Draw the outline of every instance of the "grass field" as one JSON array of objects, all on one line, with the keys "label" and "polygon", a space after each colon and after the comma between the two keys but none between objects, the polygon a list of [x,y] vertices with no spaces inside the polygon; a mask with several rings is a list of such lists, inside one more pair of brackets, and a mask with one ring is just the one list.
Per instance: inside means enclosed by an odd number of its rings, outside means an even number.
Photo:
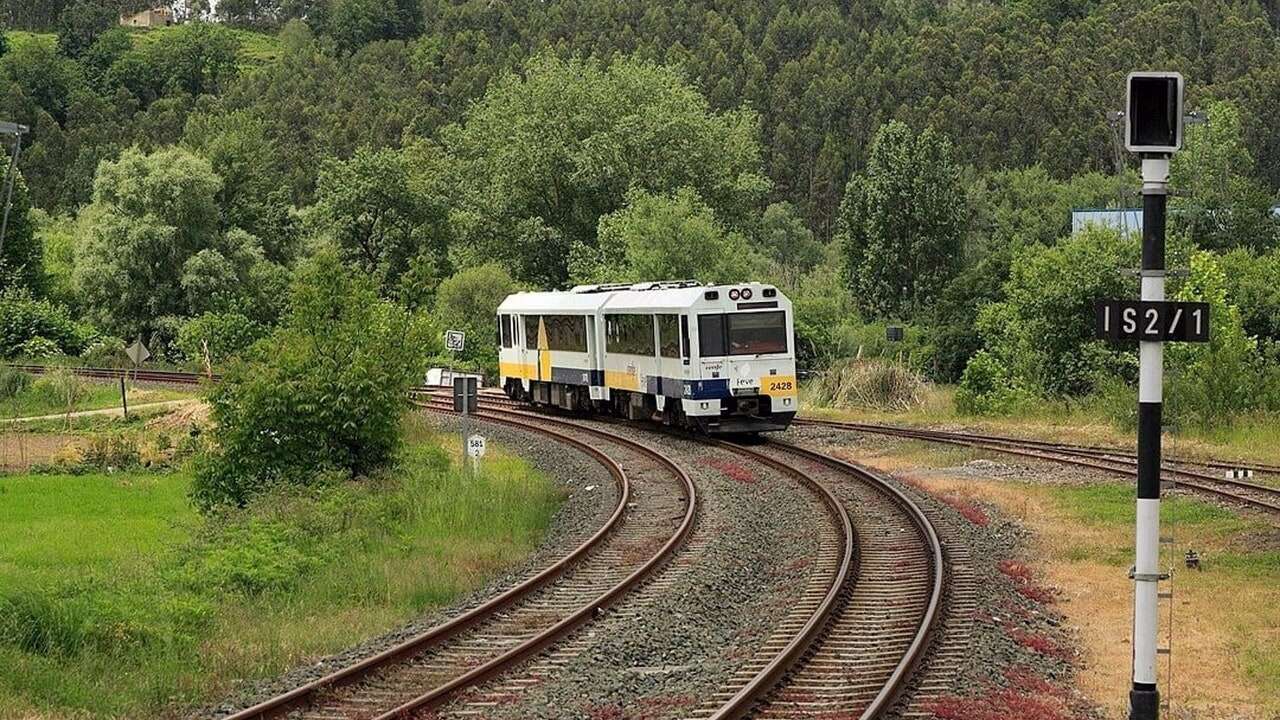
[{"label": "grass field", "polygon": [[482,476],[472,479],[454,469],[439,439],[416,420],[410,420],[410,440],[397,470],[362,482],[341,482],[264,497],[247,511],[214,521],[201,518],[185,502],[189,479],[184,473],[65,476],[0,476],[0,668],[0,717],[179,717],[185,709],[225,694],[237,680],[267,676],[347,646],[465,593],[526,555],[537,544],[561,498],[555,484],[499,449],[489,455]]}]

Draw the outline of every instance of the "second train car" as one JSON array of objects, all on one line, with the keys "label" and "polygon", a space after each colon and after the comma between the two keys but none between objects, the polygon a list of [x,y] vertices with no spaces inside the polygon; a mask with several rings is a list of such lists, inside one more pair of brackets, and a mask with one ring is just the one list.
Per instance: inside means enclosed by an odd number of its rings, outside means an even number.
[{"label": "second train car", "polygon": [[760,283],[705,285],[690,281],[578,286],[568,291],[516,293],[507,297],[498,309],[499,371],[501,388],[513,399],[572,410],[603,410],[630,419],[651,419],[712,434],[737,434],[786,429],[798,409],[791,302],[774,286]]}]

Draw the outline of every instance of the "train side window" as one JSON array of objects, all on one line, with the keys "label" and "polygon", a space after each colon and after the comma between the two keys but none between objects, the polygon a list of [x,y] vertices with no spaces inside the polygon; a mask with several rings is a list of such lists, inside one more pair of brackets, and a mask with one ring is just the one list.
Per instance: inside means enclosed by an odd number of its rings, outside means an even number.
[{"label": "train side window", "polygon": [[538,336],[541,316],[537,315],[523,315],[525,347],[527,349],[539,349]]},{"label": "train side window", "polygon": [[700,356],[704,358],[721,357],[726,355],[725,316],[721,314],[698,315],[698,324]]},{"label": "train side window", "polygon": [[553,350],[586,353],[587,348],[586,325],[583,316],[571,315],[548,315],[543,318],[547,331],[549,349]]},{"label": "train side window", "polygon": [[606,314],[606,351],[612,353],[651,356],[655,356],[654,316],[647,314]]},{"label": "train side window", "polygon": [[681,352],[681,357],[687,360],[689,359],[691,346],[689,336],[688,315],[680,315]]},{"label": "train side window", "polygon": [[660,353],[663,358],[680,358],[680,341],[678,316],[674,314],[657,314],[659,337]]},{"label": "train side window", "polygon": [[500,316],[500,340],[502,348],[511,348],[513,345],[512,320],[512,316],[504,314]]}]

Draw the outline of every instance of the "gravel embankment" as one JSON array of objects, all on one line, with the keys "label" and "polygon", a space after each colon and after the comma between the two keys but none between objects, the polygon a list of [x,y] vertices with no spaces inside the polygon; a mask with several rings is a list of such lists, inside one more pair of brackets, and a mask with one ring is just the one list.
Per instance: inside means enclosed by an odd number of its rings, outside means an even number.
[{"label": "gravel embankment", "polygon": [[461,714],[481,708],[484,718],[547,718],[682,717],[718,689],[767,638],[801,592],[817,547],[817,523],[826,522],[826,512],[816,498],[794,481],[766,467],[726,451],[642,429],[610,424],[607,429],[646,443],[670,455],[693,475],[701,500],[699,522],[685,550],[657,578],[552,653],[455,703],[449,710]]},{"label": "gravel embankment", "polygon": [[[482,427],[486,437],[507,451],[521,456],[549,477],[564,485],[568,496],[555,515],[539,548],[524,561],[449,607],[441,608],[346,650],[264,681],[246,683],[218,705],[201,709],[191,716],[196,719],[219,718],[237,710],[260,702],[398,644],[433,627],[467,609],[474,607],[543,569],[578,546],[605,523],[617,503],[617,490],[612,476],[598,461],[582,453],[535,434],[492,423],[476,426],[474,419],[472,427]],[[457,420],[449,416],[427,413],[443,430],[457,431]]]}]

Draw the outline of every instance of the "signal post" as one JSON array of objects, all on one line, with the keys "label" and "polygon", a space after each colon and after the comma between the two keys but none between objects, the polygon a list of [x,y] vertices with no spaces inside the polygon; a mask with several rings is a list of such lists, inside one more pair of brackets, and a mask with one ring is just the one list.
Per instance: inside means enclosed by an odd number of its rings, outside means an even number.
[{"label": "signal post", "polygon": [[1139,341],[1139,367],[1135,551],[1133,571],[1134,592],[1132,685],[1129,692],[1130,720],[1157,720],[1161,703],[1157,683],[1159,581],[1169,579],[1159,569],[1163,358],[1163,341],[1206,342],[1209,335],[1209,307],[1205,303],[1165,302],[1165,235],[1170,155],[1182,148],[1184,78],[1174,72],[1134,72],[1127,77],[1125,122],[1126,148],[1142,156],[1143,222],[1141,264],[1141,297],[1140,301],[1106,300],[1097,302],[1097,333],[1099,338]]}]

